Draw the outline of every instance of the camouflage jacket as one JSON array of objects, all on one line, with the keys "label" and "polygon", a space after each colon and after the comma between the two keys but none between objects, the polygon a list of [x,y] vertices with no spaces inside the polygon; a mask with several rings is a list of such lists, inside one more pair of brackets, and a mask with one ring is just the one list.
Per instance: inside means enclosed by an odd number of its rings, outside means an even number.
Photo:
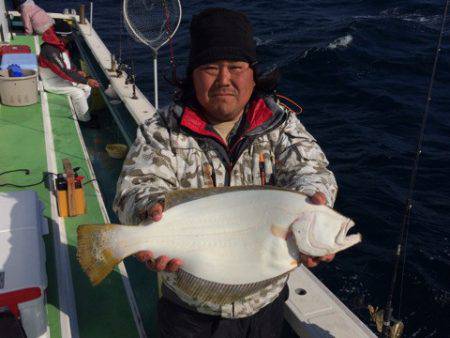
[{"label": "camouflage jacket", "polygon": [[[123,224],[139,224],[147,218],[146,211],[152,204],[163,200],[166,192],[176,189],[247,185],[259,185],[264,183],[295,190],[311,195],[318,191],[325,193],[329,207],[333,205],[337,191],[337,186],[333,173],[327,169],[328,161],[314,138],[307,132],[295,114],[285,111],[270,97],[255,100],[249,106],[240,124],[239,131],[230,146],[226,145],[220,137],[207,122],[201,113],[189,108],[176,105],[161,110],[139,127],[136,139],[128,154],[118,181],[114,209]],[[230,318],[237,318],[250,316],[275,299],[286,284],[287,277],[283,277],[260,292],[246,297],[240,301],[222,306],[193,299],[177,288],[174,274],[164,273],[164,286],[169,289],[173,300],[203,313]]]}]

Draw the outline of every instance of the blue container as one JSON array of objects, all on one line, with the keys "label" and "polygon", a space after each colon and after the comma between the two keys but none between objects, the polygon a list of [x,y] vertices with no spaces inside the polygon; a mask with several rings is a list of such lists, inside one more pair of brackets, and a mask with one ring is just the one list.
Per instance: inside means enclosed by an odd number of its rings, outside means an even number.
[{"label": "blue container", "polygon": [[9,66],[13,64],[19,65],[22,69],[28,69],[33,70],[37,72],[38,71],[38,67],[37,58],[35,54],[6,54],[2,56],[0,68],[4,70],[8,69]]},{"label": "blue container", "polygon": [[8,66],[9,77],[23,77],[23,73],[21,68],[20,66],[16,64],[11,64],[13,65]]}]

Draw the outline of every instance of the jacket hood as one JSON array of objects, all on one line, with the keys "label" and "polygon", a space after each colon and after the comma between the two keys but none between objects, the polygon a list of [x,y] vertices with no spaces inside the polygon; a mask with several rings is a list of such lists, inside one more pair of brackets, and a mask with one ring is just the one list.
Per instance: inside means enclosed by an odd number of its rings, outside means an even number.
[{"label": "jacket hood", "polygon": [[43,33],[42,38],[43,41],[58,48],[58,49],[62,51],[66,50],[66,48],[65,43],[61,40],[60,40],[56,34],[53,25],[52,27],[48,29]]}]

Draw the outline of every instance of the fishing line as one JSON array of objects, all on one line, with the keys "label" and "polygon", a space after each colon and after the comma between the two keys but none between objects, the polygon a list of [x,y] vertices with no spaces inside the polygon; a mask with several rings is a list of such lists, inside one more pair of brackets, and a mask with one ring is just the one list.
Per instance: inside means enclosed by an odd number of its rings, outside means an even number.
[{"label": "fishing line", "polygon": [[[404,215],[398,244],[395,253],[395,261],[392,273],[392,278],[390,288],[390,292],[384,310],[383,322],[382,337],[389,337],[390,335],[392,314],[392,304],[395,287],[397,280],[397,275],[401,259],[403,254],[403,266],[401,280],[400,301],[402,297],[404,268],[406,256],[406,249],[407,239],[409,231],[411,211],[413,206],[412,200],[417,178],[418,165],[422,151],[422,147],[424,136],[432,95],[432,91],[435,79],[438,59],[441,47],[448,10],[450,0],[446,0],[444,9],[442,22],[437,46],[435,54],[431,77],[427,97],[425,109],[422,118],[421,128],[419,134],[413,167],[411,172],[409,188],[405,206]],[[401,305],[399,307],[401,310]]]},{"label": "fishing line", "polygon": [[119,40],[119,63],[122,63],[122,38],[124,25],[123,20],[123,9],[121,5],[120,22]]},{"label": "fishing line", "polygon": [[[295,114],[298,116],[299,115],[303,112],[303,107],[301,106],[296,102],[288,97],[285,96],[278,93],[274,93],[277,98],[279,102],[278,103],[286,109]],[[287,101],[288,103],[293,105],[297,110],[292,109],[288,104],[281,102],[280,98],[281,99]]]},{"label": "fishing line", "polygon": [[[130,43],[130,39],[128,38],[126,39],[125,54],[124,58],[127,62],[131,63],[131,67],[127,66],[123,67],[126,68],[127,74],[126,84],[130,84],[132,85],[132,89],[131,98],[136,99],[137,99],[136,94],[136,89],[135,85],[136,81],[136,72],[135,65],[134,54],[132,51],[132,47]],[[125,27],[123,11],[123,6],[121,6],[121,35],[125,31]]]},{"label": "fishing line", "polygon": [[82,184],[83,186],[93,182],[98,180],[94,178],[94,179],[89,180],[85,182]]},{"label": "fishing line", "polygon": [[[173,43],[173,39],[172,37],[169,41],[169,51],[170,55],[169,60],[171,66],[172,72],[172,81],[177,81],[177,77],[176,66],[174,51]],[[166,30],[170,36],[172,30],[170,22],[170,12],[165,1],[163,1],[164,13],[166,20]]]}]

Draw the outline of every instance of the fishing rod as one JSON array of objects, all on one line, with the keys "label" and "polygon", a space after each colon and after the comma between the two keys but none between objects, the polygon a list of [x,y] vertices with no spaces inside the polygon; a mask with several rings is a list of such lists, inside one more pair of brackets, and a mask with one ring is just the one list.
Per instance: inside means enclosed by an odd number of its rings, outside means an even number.
[{"label": "fishing rod", "polygon": [[419,134],[413,167],[411,173],[408,193],[405,205],[405,209],[400,233],[399,242],[395,250],[394,259],[395,260],[393,268],[389,294],[385,305],[384,310],[375,310],[369,306],[369,311],[371,311],[373,319],[377,321],[377,329],[381,332],[380,337],[387,338],[396,338],[402,336],[404,324],[401,321],[393,320],[392,314],[393,310],[392,306],[395,289],[397,282],[398,272],[402,256],[405,255],[405,250],[410,223],[411,212],[413,205],[413,195],[415,187],[420,157],[422,150],[422,146],[432,95],[432,91],[436,74],[437,65],[442,42],[449,4],[450,0],[446,0],[445,3],[441,27],[436,50],[427,97],[425,109],[422,118],[421,128]]}]

